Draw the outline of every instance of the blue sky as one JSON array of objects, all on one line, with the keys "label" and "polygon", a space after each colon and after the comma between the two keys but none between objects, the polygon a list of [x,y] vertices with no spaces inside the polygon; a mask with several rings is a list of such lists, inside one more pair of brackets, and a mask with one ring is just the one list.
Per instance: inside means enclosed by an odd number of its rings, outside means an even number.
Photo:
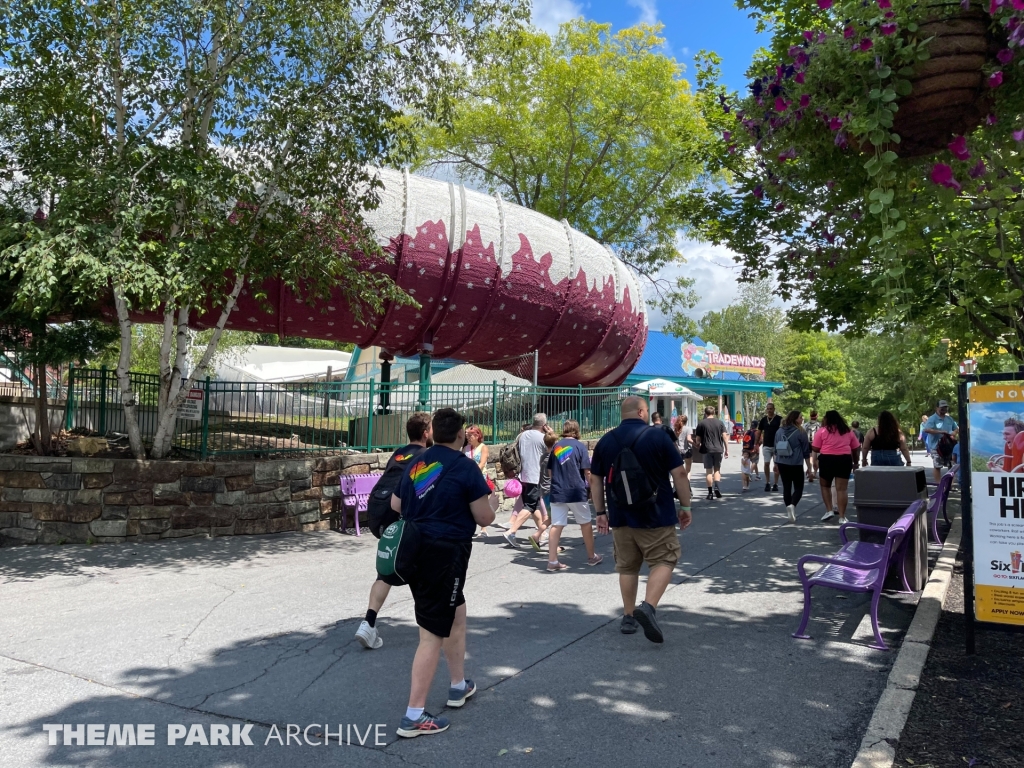
[{"label": "blue sky", "polygon": [[692,71],[692,56],[702,49],[714,50],[723,58],[723,80],[730,89],[740,90],[745,84],[744,74],[755,50],[762,44],[746,11],[740,11],[728,0],[534,0],[533,22],[548,31],[554,31],[561,22],[581,15],[598,22],[611,22],[616,29],[642,22],[663,24],[668,53],[687,66],[689,75]]},{"label": "blue sky", "polygon": [[[692,56],[702,49],[713,50],[722,57],[723,81],[731,91],[745,88],[744,74],[756,49],[764,44],[755,33],[754,22],[728,0],[534,0],[533,23],[549,32],[554,32],[560,23],[581,16],[600,22],[608,22],[619,28],[642,22],[663,24],[667,53],[685,65],[689,76],[693,74]],[[665,276],[671,277],[680,272],[694,279],[701,300],[691,314],[698,319],[706,312],[721,309],[733,302],[738,294],[738,269],[726,249],[681,239],[680,249],[687,260],[685,267],[666,271]],[[650,328],[659,329],[665,319],[652,311]]]}]

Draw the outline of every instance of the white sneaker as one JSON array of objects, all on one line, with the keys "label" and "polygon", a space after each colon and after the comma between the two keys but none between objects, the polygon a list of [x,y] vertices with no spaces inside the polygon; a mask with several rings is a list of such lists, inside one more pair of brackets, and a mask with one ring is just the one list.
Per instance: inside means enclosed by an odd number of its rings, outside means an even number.
[{"label": "white sneaker", "polygon": [[787,508],[788,521],[791,523],[795,523],[796,521],[795,509],[795,505],[789,504]]},{"label": "white sneaker", "polygon": [[361,623],[355,635],[355,637],[365,649],[378,649],[382,647],[383,641],[375,627],[370,626],[368,622],[364,619]]},{"label": "white sneaker", "polygon": [[824,515],[820,518],[822,522],[832,519],[836,514],[831,510],[827,510]]},{"label": "white sneaker", "polygon": [[848,521],[846,517],[841,517],[837,520],[839,525],[843,525],[848,523]]}]

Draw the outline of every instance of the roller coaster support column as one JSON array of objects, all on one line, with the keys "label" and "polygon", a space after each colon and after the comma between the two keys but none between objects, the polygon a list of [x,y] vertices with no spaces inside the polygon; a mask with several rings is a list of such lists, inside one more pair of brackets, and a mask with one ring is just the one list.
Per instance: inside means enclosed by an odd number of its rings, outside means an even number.
[{"label": "roller coaster support column", "polygon": [[386,414],[390,413],[389,407],[390,405],[391,361],[395,358],[390,353],[382,351],[380,355],[381,365],[381,383],[378,412],[382,414]]},{"label": "roller coaster support column", "polygon": [[419,368],[419,402],[421,410],[428,410],[431,394],[431,365],[433,348],[433,344],[424,342],[421,349]]}]

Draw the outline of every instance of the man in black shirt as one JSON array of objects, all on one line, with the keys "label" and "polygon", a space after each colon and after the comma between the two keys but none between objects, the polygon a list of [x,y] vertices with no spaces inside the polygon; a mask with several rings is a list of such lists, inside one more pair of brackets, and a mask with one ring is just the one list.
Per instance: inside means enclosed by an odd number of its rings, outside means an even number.
[{"label": "man in black shirt", "polygon": [[721,478],[721,466],[723,455],[728,459],[728,438],[724,423],[716,417],[717,411],[716,407],[708,405],[705,409],[705,417],[698,425],[694,432],[694,446],[696,451],[703,455],[708,491],[707,499],[711,500],[722,497],[719,485]]},{"label": "man in black shirt", "polygon": [[[765,492],[777,492],[780,473],[775,456],[775,443],[776,435],[782,423],[782,416],[775,413],[775,403],[769,402],[766,407],[766,414],[760,421],[758,425],[758,445],[762,447],[762,452],[764,460],[765,476],[766,483]],[[774,463],[774,483],[769,483],[769,471]]]},{"label": "man in black shirt", "polygon": [[[397,466],[403,467],[407,470],[418,456],[433,444],[431,419],[430,414],[422,412],[412,413],[406,424],[406,428],[409,444],[395,451],[389,459],[385,469],[385,473]],[[369,604],[364,621],[360,624],[355,637],[365,649],[378,649],[384,644],[375,626],[378,613],[386,600],[392,586],[402,586],[403,582],[395,577],[383,577],[378,574],[370,593]],[[380,522],[381,530],[399,518],[396,512],[392,517],[386,518]]]},{"label": "man in black shirt", "polygon": [[396,734],[408,738],[439,733],[450,727],[447,718],[431,716],[424,708],[442,649],[445,654],[451,682],[446,707],[461,708],[476,691],[476,685],[464,676],[466,645],[466,605],[464,590],[473,537],[477,527],[491,525],[495,516],[488,501],[491,492],[478,466],[462,452],[465,442],[465,418],[452,408],[441,408],[431,418],[435,445],[422,453],[402,479],[392,498],[392,508],[419,531],[420,539],[415,551],[415,569],[408,583],[413,596],[416,622],[419,627],[419,645],[412,663],[411,688],[406,712]]}]

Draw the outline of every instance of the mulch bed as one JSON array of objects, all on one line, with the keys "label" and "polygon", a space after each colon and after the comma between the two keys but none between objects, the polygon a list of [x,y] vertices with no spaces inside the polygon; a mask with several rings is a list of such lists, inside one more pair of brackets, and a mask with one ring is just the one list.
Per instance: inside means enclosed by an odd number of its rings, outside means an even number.
[{"label": "mulch bed", "polygon": [[976,633],[976,655],[966,656],[962,561],[958,559],[931,649],[910,714],[897,748],[894,766],[918,768],[945,768],[951,766],[1024,766],[1024,633],[981,630]]}]

